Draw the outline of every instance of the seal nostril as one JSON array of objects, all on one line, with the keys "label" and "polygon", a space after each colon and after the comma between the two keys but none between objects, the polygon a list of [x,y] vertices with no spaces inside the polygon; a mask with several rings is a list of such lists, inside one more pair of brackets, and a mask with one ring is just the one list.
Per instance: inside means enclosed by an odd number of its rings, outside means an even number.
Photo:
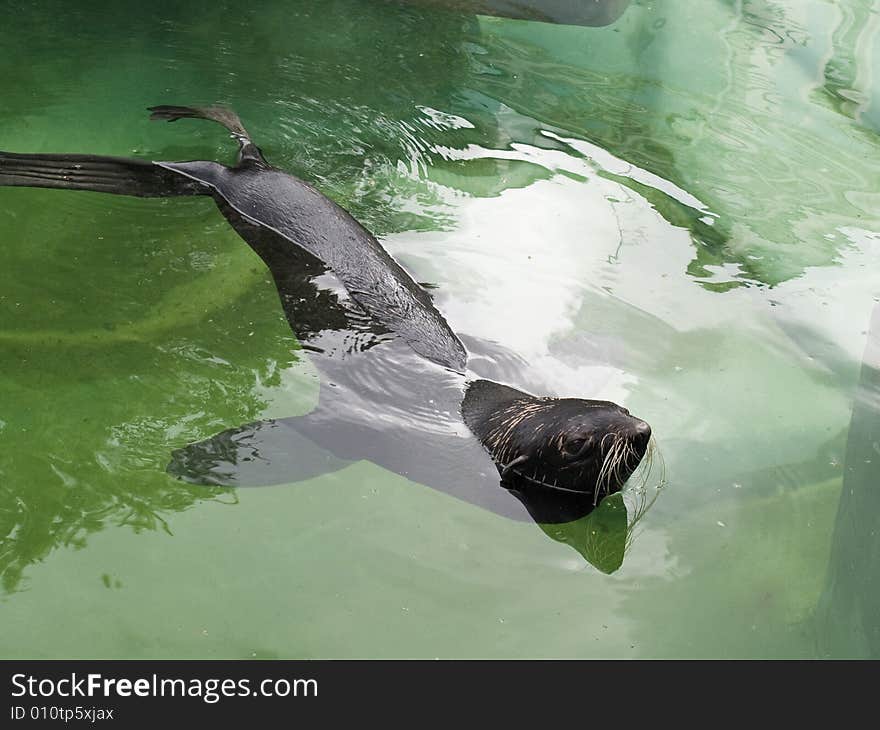
[{"label": "seal nostril", "polygon": [[635,426],[635,430],[638,434],[643,435],[650,436],[651,432],[651,427],[646,421],[638,420]]}]

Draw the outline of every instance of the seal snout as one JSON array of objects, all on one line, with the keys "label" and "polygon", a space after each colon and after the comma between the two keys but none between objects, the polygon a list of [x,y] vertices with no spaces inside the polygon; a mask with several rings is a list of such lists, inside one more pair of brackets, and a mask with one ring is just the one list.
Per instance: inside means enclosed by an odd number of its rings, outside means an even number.
[{"label": "seal snout", "polygon": [[636,460],[632,465],[633,471],[638,463],[648,450],[649,443],[652,436],[652,430],[650,425],[646,421],[631,415],[627,438],[630,443],[630,448],[632,452],[631,457]]},{"label": "seal snout", "polygon": [[649,439],[651,435],[652,431],[650,426],[647,422],[637,418],[633,418],[634,422],[633,429],[634,435]]}]

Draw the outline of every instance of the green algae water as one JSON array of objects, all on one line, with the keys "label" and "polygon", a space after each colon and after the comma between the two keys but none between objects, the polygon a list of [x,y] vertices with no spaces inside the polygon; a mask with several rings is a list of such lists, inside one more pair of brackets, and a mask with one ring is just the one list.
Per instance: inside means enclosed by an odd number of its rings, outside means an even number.
[{"label": "green algae water", "polygon": [[880,653],[880,496],[880,4],[875,0],[714,0],[698,3],[633,0],[609,26],[587,27],[479,16],[433,4],[356,0],[265,2],[257,10],[226,2],[56,4],[1,0],[0,149],[17,152],[74,152],[172,160],[233,158],[234,146],[220,128],[203,122],[149,123],[145,106],[223,102],[237,110],[270,162],[310,181],[353,213],[430,292],[456,332],[501,344],[543,372],[560,394],[616,400],[651,423],[665,469],[664,485],[634,526],[616,497],[577,525],[514,522],[365,461],[302,482],[248,490],[196,487],[165,473],[172,450],[250,420],[306,414],[319,403],[321,382],[290,331],[268,272],[207,199],[145,200],[79,192],[0,187],[0,657],[285,657],[877,657]]}]

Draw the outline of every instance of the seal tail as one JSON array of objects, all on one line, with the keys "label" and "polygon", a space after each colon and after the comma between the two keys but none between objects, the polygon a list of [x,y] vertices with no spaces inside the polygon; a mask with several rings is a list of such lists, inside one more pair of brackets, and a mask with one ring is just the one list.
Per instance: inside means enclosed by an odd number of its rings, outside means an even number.
[{"label": "seal tail", "polygon": [[210,188],[192,179],[183,176],[149,161],[105,156],[66,154],[20,154],[0,151],[0,186],[16,186],[91,191],[140,197],[171,197],[210,194]]}]

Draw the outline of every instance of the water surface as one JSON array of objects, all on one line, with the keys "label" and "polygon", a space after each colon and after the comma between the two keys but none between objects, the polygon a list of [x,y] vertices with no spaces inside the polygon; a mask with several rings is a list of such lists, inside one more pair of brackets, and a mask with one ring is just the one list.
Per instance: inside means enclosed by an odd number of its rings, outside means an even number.
[{"label": "water surface", "polygon": [[[880,73],[880,5],[874,0],[754,0],[689,3],[634,0],[611,26],[589,27],[530,22],[369,0],[267,2],[258,11],[230,3],[78,3],[56,7],[4,0],[0,63],[0,149],[232,161],[234,148],[221,129],[199,122],[149,123],[143,108],[152,104],[225,102],[237,109],[271,162],[311,181],[357,216],[430,291],[456,333],[497,343],[524,358],[560,394],[617,400],[651,423],[666,465],[666,488],[638,524],[622,564],[587,561],[558,530],[510,520],[362,461],[305,482],[252,490],[209,490],[174,481],[164,471],[172,449],[250,420],[307,413],[319,402],[320,380],[288,329],[267,271],[206,199],[141,200],[73,192],[0,188],[0,620],[3,657],[859,657],[880,655],[880,589],[876,584],[876,464],[880,462],[876,340],[880,294]],[[592,527],[617,529],[613,517]]]}]

